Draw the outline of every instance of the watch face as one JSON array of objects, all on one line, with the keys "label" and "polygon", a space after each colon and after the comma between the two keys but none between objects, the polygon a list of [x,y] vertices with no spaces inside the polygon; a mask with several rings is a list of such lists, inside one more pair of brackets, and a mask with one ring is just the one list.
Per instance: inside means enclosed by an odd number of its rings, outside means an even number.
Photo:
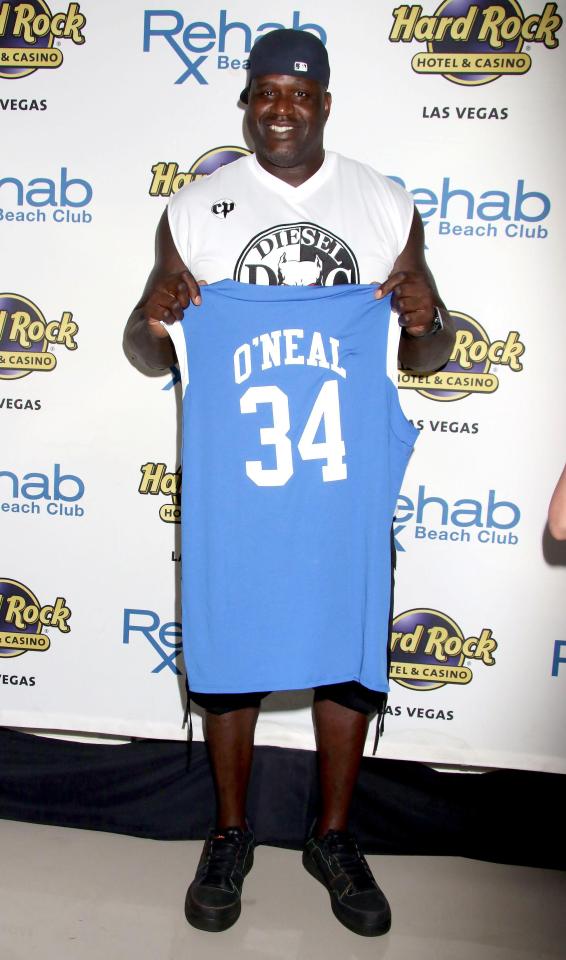
[{"label": "watch face", "polygon": [[441,332],[443,329],[443,322],[442,317],[438,308],[435,308],[435,316],[434,316],[432,328],[430,332],[435,333]]}]

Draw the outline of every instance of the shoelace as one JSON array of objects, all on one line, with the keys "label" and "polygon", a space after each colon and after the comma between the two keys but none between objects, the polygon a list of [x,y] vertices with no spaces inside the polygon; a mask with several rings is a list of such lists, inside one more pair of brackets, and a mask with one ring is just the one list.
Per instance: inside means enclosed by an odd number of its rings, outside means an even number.
[{"label": "shoelace", "polygon": [[369,867],[359,849],[354,836],[346,832],[332,831],[326,835],[325,839],[328,850],[338,863],[340,867],[350,880],[354,892],[362,892],[375,889],[376,884]]},{"label": "shoelace", "polygon": [[242,838],[232,837],[228,834],[223,834],[214,834],[210,840],[207,857],[203,867],[203,882],[212,886],[225,886],[229,881],[230,876],[236,864],[242,842]]}]

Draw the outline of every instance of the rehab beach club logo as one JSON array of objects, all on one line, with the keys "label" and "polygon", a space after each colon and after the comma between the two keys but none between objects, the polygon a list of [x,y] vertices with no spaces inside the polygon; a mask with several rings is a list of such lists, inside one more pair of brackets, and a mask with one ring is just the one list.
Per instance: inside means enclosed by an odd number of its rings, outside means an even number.
[{"label": "rehab beach club logo", "polygon": [[19,581],[0,577],[0,658],[16,657],[32,651],[39,652],[47,651],[52,644],[46,630],[57,630],[65,635],[70,632],[69,620],[72,615],[64,597],[58,596],[51,604],[42,604],[31,590]]},{"label": "rehab beach club logo", "polygon": [[59,463],[54,463],[52,473],[32,472],[22,474],[6,469],[0,469],[0,512],[35,516],[45,514],[49,516],[81,518],[85,515],[85,508],[79,503],[83,498],[85,491],[85,483],[77,474],[63,473]]},{"label": "rehab beach club logo", "polygon": [[47,177],[35,177],[26,182],[17,177],[10,175],[0,178],[0,202],[10,204],[9,208],[0,207],[0,223],[44,223],[50,221],[59,224],[90,224],[93,219],[92,213],[85,209],[91,202],[93,197],[93,186],[83,178],[68,177],[68,167],[60,167],[58,179]]},{"label": "rehab beach club logo", "polygon": [[60,67],[63,62],[63,54],[60,48],[60,40],[69,40],[76,45],[82,45],[85,41],[83,30],[86,24],[86,17],[80,12],[80,3],[70,3],[65,11],[53,13],[43,0],[31,0],[31,2],[15,2],[8,0],[8,2],[0,2],[0,78],[17,79],[27,76],[39,69],[52,69]]},{"label": "rehab beach club logo", "polygon": [[182,84],[190,80],[204,86],[209,83],[210,70],[224,71],[247,70],[249,66],[249,54],[254,41],[262,35],[275,29],[289,27],[296,30],[312,32],[326,45],[327,35],[325,29],[317,23],[302,23],[302,11],[296,10],[288,14],[287,23],[278,22],[277,17],[269,15],[270,11],[263,4],[261,16],[266,16],[267,21],[255,25],[239,20],[230,21],[231,13],[228,9],[220,9],[211,23],[204,18],[210,14],[210,5],[202,4],[199,18],[191,22],[181,11],[174,9],[149,9],[144,11],[143,30],[143,53],[151,53],[155,47],[166,45],[182,67],[182,73],[174,80],[175,84]]},{"label": "rehab beach club logo", "polygon": [[178,191],[187,183],[191,183],[209,175],[221,167],[252,153],[248,149],[238,146],[220,146],[212,149],[199,156],[187,171],[180,171],[178,162],[159,161],[151,167],[152,178],[148,194],[153,197],[168,197]]},{"label": "rehab beach club logo", "polygon": [[504,498],[493,488],[475,497],[460,497],[453,499],[441,496],[437,489],[420,484],[417,491],[410,496],[405,493],[398,494],[393,529],[396,550],[405,552],[403,544],[407,537],[417,541],[434,541],[464,544],[472,543],[500,547],[516,547],[519,542],[519,526],[522,514],[519,505],[511,499]]},{"label": "rehab beach club logo", "polygon": [[440,688],[448,684],[465,685],[472,681],[473,673],[469,663],[488,666],[495,665],[494,653],[498,645],[489,628],[483,628],[477,636],[466,636],[458,624],[446,614],[434,609],[418,608],[403,612],[393,619],[390,647],[391,651],[390,678],[402,686],[419,691],[427,691]]},{"label": "rehab beach club logo", "polygon": [[9,380],[21,378],[35,372],[52,372],[57,364],[57,358],[52,351],[54,346],[62,347],[71,352],[77,349],[76,335],[79,330],[71,312],[65,310],[60,319],[47,321],[38,306],[29,299],[18,294],[4,293],[0,295],[0,379]]},{"label": "rehab beach club logo", "polygon": [[505,367],[516,373],[523,371],[522,357],[526,349],[518,331],[510,331],[504,339],[491,340],[486,331],[476,319],[463,313],[450,311],[456,326],[456,340],[450,359],[443,369],[434,374],[422,375],[399,371],[398,376],[399,389],[412,389],[428,399],[444,402],[460,400],[472,394],[491,394],[499,388],[499,379],[492,367]]},{"label": "rehab beach club logo", "polygon": [[544,242],[549,236],[549,219],[553,203],[549,195],[539,190],[532,190],[523,177],[512,183],[495,183],[481,193],[471,184],[445,176],[435,182],[417,186],[413,186],[397,175],[389,175],[391,179],[411,193],[429,236],[434,231],[441,237],[457,238],[466,244],[469,237],[489,243],[494,239],[505,239]]},{"label": "rehab beach club logo", "polygon": [[142,476],[138,488],[139,494],[154,496],[164,495],[171,498],[171,502],[162,504],[159,509],[159,516],[162,521],[170,523],[180,523],[181,513],[180,499],[181,495],[181,471],[179,467],[174,473],[168,471],[165,462],[147,462],[140,468]]},{"label": "rehab beach club logo", "polygon": [[177,621],[170,621],[162,622],[160,615],[156,611],[145,609],[128,608],[124,610],[122,643],[126,645],[141,637],[145,639],[153,649],[159,658],[151,672],[157,674],[167,668],[177,676],[182,676],[182,671],[177,664],[177,659],[182,655],[182,624]]},{"label": "rehab beach club logo", "polygon": [[413,70],[420,74],[439,74],[451,82],[469,86],[483,85],[506,75],[522,75],[530,70],[532,63],[531,57],[525,48],[535,44],[550,50],[558,47],[559,41],[556,35],[563,22],[556,3],[546,3],[542,12],[526,16],[517,0],[500,0],[496,4],[487,0],[471,3],[467,0],[444,0],[432,15],[424,15],[422,5],[400,5],[393,10],[393,23],[389,35],[390,43],[409,43],[414,40],[426,44],[426,52],[415,53],[411,62]]}]

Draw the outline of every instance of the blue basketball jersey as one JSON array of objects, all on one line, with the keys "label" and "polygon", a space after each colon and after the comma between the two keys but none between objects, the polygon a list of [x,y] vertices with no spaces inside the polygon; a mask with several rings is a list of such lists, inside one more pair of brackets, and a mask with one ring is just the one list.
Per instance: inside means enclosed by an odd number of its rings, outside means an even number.
[{"label": "blue basketball jersey", "polygon": [[375,300],[375,286],[269,287],[223,281],[202,287],[202,306],[189,308],[174,335],[186,348],[188,379],[183,402],[182,565],[183,643],[190,688],[196,692],[228,693],[304,688],[354,679],[377,691],[388,691],[387,654],[391,570],[390,531],[399,487],[418,431],[403,416],[395,388],[386,375],[386,350],[391,300]]}]

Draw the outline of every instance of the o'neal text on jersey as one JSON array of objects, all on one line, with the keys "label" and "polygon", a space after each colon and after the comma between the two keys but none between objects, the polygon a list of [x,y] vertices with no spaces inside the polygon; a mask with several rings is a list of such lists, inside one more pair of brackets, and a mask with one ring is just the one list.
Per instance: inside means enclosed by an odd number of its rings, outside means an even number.
[{"label": "o'neal text on jersey", "polygon": [[304,330],[291,328],[263,333],[252,338],[252,340],[239,346],[234,353],[234,378],[238,385],[250,377],[259,363],[261,371],[269,370],[274,367],[293,365],[303,365],[328,369],[345,379],[348,373],[339,363],[339,353],[340,343],[336,338],[329,336],[325,338],[319,331],[314,331],[303,347],[309,349],[300,350],[303,345],[298,342],[304,339]]}]

